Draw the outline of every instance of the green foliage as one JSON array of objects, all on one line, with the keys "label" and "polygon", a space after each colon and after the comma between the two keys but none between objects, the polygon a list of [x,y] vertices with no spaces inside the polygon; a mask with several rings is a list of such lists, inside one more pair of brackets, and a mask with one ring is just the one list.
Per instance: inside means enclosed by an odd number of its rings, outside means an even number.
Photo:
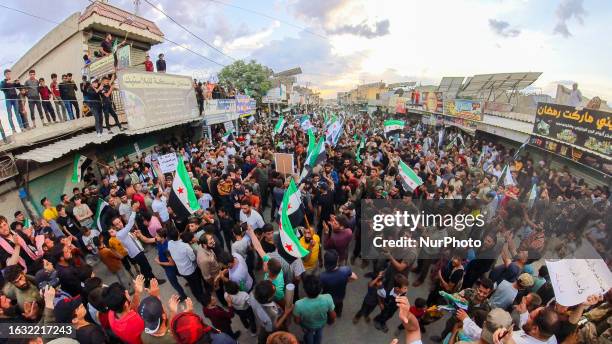
[{"label": "green foliage", "polygon": [[232,86],[236,89],[242,92],[246,92],[260,103],[262,98],[271,87],[271,83],[269,78],[273,73],[271,69],[252,60],[247,63],[243,60],[239,60],[225,67],[218,73],[219,83],[224,86]]}]

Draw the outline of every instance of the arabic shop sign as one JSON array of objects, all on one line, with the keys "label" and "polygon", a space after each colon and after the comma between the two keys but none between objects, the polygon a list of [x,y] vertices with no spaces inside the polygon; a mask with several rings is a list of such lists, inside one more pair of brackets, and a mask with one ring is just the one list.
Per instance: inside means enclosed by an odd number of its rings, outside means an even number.
[{"label": "arabic shop sign", "polygon": [[612,155],[612,113],[597,110],[587,109],[578,110],[574,107],[548,103],[538,103],[533,131],[533,133],[540,136],[549,137],[559,141],[582,147],[599,153],[609,157]]}]

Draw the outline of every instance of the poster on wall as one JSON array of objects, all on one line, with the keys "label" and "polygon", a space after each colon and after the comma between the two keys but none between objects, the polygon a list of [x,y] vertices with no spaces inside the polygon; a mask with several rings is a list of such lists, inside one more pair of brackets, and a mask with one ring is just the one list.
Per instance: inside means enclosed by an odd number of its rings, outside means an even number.
[{"label": "poster on wall", "polygon": [[530,136],[530,145],[535,146],[563,157],[587,166],[593,169],[601,172],[609,176],[612,176],[612,160],[604,158],[595,154],[585,151],[567,144],[562,143],[555,140],[535,135]]},{"label": "poster on wall", "polygon": [[483,121],[482,102],[478,101],[459,99],[455,99],[446,101],[444,105],[444,114],[448,116],[452,116],[474,121]]},{"label": "poster on wall", "polygon": [[425,110],[431,112],[442,113],[444,104],[443,101],[443,92],[423,92],[423,106]]},{"label": "poster on wall", "polygon": [[177,75],[131,71],[118,71],[118,80],[120,92],[128,122],[128,129],[135,130],[157,126],[174,122],[183,122],[198,118],[199,114],[197,110],[195,94],[190,77]]},{"label": "poster on wall", "polygon": [[596,110],[586,109],[578,110],[574,107],[549,103],[538,103],[534,125],[533,129],[533,133],[537,135],[547,137],[576,146],[583,147],[589,150],[608,156],[612,156],[612,113]]}]

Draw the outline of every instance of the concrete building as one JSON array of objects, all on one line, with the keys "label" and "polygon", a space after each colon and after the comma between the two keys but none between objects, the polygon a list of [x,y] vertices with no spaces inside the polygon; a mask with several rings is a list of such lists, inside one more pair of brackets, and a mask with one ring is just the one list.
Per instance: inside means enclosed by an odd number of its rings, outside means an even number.
[{"label": "concrete building", "polygon": [[101,1],[96,1],[85,8],[82,13],[78,12],[72,14],[47,34],[17,61],[12,68],[14,78],[25,79],[30,69],[34,69],[39,77],[50,78],[51,73],[63,74],[72,73],[74,81],[78,83],[84,71],[84,63],[83,56],[88,55],[94,64],[94,52],[100,50],[100,45],[108,32],[121,41],[125,38],[130,46],[131,65],[144,69],[142,62],[144,62],[146,52],[150,50],[151,46],[163,42],[163,34],[154,22],[135,16],[128,12]]}]

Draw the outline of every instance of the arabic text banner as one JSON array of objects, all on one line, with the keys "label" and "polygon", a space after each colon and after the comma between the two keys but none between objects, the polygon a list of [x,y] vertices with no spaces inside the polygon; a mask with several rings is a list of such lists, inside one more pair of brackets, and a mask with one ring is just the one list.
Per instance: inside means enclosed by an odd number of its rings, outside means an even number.
[{"label": "arabic text banner", "polygon": [[120,92],[128,122],[129,130],[135,130],[157,126],[173,122],[181,122],[199,117],[196,107],[196,100],[191,78],[187,76],[125,70],[118,72],[118,80]]},{"label": "arabic text banner", "polygon": [[596,110],[586,109],[578,110],[574,107],[548,103],[538,103],[533,131],[537,135],[552,138],[559,141],[582,147],[599,153],[609,157],[612,155],[612,113]]},{"label": "arabic text banner", "polygon": [[453,100],[449,100],[444,103],[444,114],[448,116],[452,116],[474,121],[483,121],[482,104],[480,101],[457,99]]}]

